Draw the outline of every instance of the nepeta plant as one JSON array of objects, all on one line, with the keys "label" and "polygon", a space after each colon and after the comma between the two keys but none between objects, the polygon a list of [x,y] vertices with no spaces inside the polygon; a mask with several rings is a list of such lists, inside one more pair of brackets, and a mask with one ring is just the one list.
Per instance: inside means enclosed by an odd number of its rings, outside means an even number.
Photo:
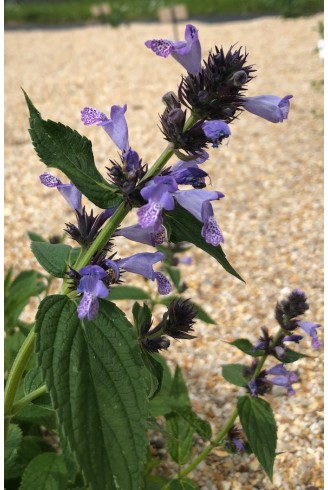
[{"label": "nepeta plant", "polygon": [[[109,116],[97,108],[84,107],[81,112],[82,124],[101,126],[119,149],[119,159],[111,160],[104,177],[95,166],[90,140],[63,124],[44,119],[25,93],[30,116],[30,136],[41,162],[64,173],[63,181],[47,172],[40,176],[40,183],[52,189],[54,200],[61,195],[75,212],[76,221],[65,225],[65,233],[76,246],[67,245],[62,238],[45,239],[34,233],[30,233],[32,251],[45,272],[25,271],[12,280],[10,269],[5,282],[7,338],[20,331],[20,347],[10,369],[5,390],[6,476],[10,488],[63,488],[120,489],[124,490],[198,488],[187,476],[216,447],[221,445],[231,453],[253,452],[271,480],[276,452],[277,429],[273,411],[266,397],[275,385],[285,388],[288,395],[293,395],[298,374],[288,366],[305,355],[289,347],[302,341],[304,333],[311,336],[313,348],[321,347],[316,333],[319,325],[302,317],[309,307],[304,291],[295,289],[275,306],[276,332],[264,327],[255,346],[245,337],[230,343],[251,358],[249,363],[223,365],[222,376],[241,390],[234,409],[217,434],[212,434],[211,424],[194,413],[180,367],[172,374],[165,361],[165,351],[172,347],[171,338],[191,342],[197,334],[196,318],[212,322],[203,309],[182,295],[186,289],[178,267],[180,253],[192,244],[208,254],[229,273],[241,279],[226,257],[221,247],[224,234],[215,217],[212,203],[225,197],[220,190],[205,190],[209,178],[206,168],[208,146],[218,149],[233,133],[230,126],[245,110],[274,123],[287,120],[291,96],[245,96],[256,69],[247,63],[248,53],[242,48],[215,48],[202,64],[197,28],[187,24],[184,41],[150,40],[144,44],[156,54],[165,58],[171,55],[185,70],[176,93],[170,92],[163,96],[164,110],[160,117],[161,129],[168,145],[152,165],[145,163],[129,140],[126,105],[112,105]],[[169,456],[178,464],[177,475],[170,479],[152,473],[158,463],[150,454],[149,431],[163,431]],[[34,324],[28,325],[18,318],[29,297],[44,294]],[[123,257],[115,244],[117,236],[140,243],[140,253]],[[115,304],[122,299],[138,299],[128,316]],[[207,442],[199,454],[192,457],[193,439],[195,432]],[[149,291],[135,286],[133,273],[153,282]],[[63,280],[59,294],[48,294],[53,277]],[[156,305],[167,306],[159,321],[154,312]],[[123,221],[130,212],[135,218],[134,225],[124,226]],[[88,200],[99,208],[99,212],[88,211]],[[31,447],[31,433],[35,439]]]}]

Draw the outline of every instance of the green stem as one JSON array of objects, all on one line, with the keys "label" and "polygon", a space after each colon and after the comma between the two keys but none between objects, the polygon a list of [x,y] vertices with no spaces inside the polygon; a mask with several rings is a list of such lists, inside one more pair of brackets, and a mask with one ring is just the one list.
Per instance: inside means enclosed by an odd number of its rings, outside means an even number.
[{"label": "green stem", "polygon": [[47,389],[45,385],[43,385],[31,392],[27,395],[23,397],[15,403],[13,405],[11,411],[13,415],[22,409],[32,401],[37,398],[43,395],[47,392]]},{"label": "green stem", "polygon": [[177,475],[179,479],[184,477],[196,468],[208,455],[215,447],[217,447],[226,436],[228,432],[234,424],[238,414],[237,408],[235,408],[231,415],[220,432],[217,435],[210,443],[207,447],[205,447],[201,453],[194,459],[195,460]]},{"label": "green stem", "polygon": [[[174,149],[170,144],[166,148],[152,166],[148,171],[141,181],[141,182],[154,176],[158,174],[159,172],[173,155],[174,153]],[[184,127],[184,131],[188,130],[198,119],[197,116],[192,113],[191,114],[185,123]]]},{"label": "green stem", "polygon": [[15,359],[9,374],[5,389],[4,396],[4,414],[5,418],[4,429],[4,438],[6,439],[9,427],[10,420],[12,416],[12,409],[14,402],[14,400],[19,383],[24,372],[28,362],[34,350],[35,338],[35,332],[33,326],[28,335],[25,339]]},{"label": "green stem", "polygon": [[[90,246],[85,252],[86,253],[80,255],[77,261],[74,265],[74,269],[77,270],[87,265],[95,254],[105,246],[110,238],[127,215],[130,209],[124,204],[126,203],[121,203],[115,212],[112,216],[107,222],[102,229],[99,234]],[[70,290],[69,286],[66,281],[63,285],[62,290],[62,294],[68,294]]]},{"label": "green stem", "polygon": [[[231,427],[233,426],[238,415],[237,407],[235,408],[224,426],[214,439],[210,442],[208,446],[204,448],[194,460],[188,466],[178,473],[177,478],[182,479],[183,478],[195,469],[208,455],[215,447],[217,447],[226,436]],[[170,487],[170,482],[163,486],[161,490],[168,490]]]},{"label": "green stem", "polygon": [[[268,354],[264,354],[260,359],[255,370],[253,375],[253,379],[255,379],[259,375],[262,370],[264,364],[268,356]],[[271,347],[274,347],[282,334],[284,332],[283,329],[280,328],[279,330],[273,339],[271,345]]]}]

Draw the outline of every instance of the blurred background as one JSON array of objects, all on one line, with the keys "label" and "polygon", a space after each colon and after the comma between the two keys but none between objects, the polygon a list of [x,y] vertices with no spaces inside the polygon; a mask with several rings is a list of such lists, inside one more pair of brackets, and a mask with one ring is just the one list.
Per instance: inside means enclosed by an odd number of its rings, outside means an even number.
[{"label": "blurred background", "polygon": [[[153,21],[168,14],[164,10],[179,3],[175,0],[112,0],[106,3],[98,0],[4,0],[4,15],[5,25],[15,25],[23,23],[44,24],[59,24],[92,22],[96,20],[114,25],[127,22],[140,21]],[[311,15],[323,11],[324,0],[246,0],[186,0],[182,6],[187,12],[190,18],[206,19],[210,17],[212,21],[224,20],[235,17],[242,18],[260,15],[280,15],[286,17],[295,17],[305,15]],[[182,15],[178,8],[176,14],[178,18]]]}]

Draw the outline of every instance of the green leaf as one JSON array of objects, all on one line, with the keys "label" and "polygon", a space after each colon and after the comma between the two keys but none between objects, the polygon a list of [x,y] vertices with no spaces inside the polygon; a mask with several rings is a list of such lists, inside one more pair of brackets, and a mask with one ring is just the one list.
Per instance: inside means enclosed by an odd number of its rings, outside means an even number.
[{"label": "green leaf", "polygon": [[68,265],[73,265],[79,252],[78,248],[74,249],[70,246],[66,244],[51,244],[47,242],[31,242],[31,249],[39,264],[50,274],[55,277],[63,278],[67,269]]},{"label": "green leaf", "polygon": [[147,292],[140,288],[132,286],[118,286],[110,288],[110,293],[106,299],[110,301],[123,300],[149,300],[150,296]]},{"label": "green leaf", "polygon": [[200,488],[199,487],[196,483],[191,480],[187,478],[184,478],[180,479],[175,479],[169,482],[169,486],[167,488],[170,490],[197,490]]},{"label": "green leaf", "polygon": [[175,412],[181,416],[201,437],[205,439],[210,440],[212,433],[211,427],[208,421],[200,418],[192,409],[188,407],[182,408],[175,408]]},{"label": "green leaf", "polygon": [[55,453],[45,453],[37,456],[32,460],[26,468],[23,474],[21,483],[20,490],[63,490],[66,486],[68,478],[67,472],[64,460],[62,456]]},{"label": "green leaf", "polygon": [[163,368],[161,363],[156,360],[154,356],[150,353],[143,350],[142,353],[142,357],[146,370],[146,381],[148,388],[148,394],[150,400],[160,391],[162,382],[163,374]]},{"label": "green leaf", "polygon": [[191,407],[190,399],[189,398],[188,389],[185,383],[181,369],[177,364],[172,382],[170,395],[174,406],[185,407]]},{"label": "green leaf", "polygon": [[18,451],[22,441],[23,436],[22,431],[19,426],[14,424],[10,424],[4,450],[4,469],[5,473],[13,467],[18,455]]},{"label": "green leaf", "polygon": [[254,351],[254,347],[252,343],[247,339],[238,339],[232,342],[228,342],[229,344],[234,346],[236,347],[243,352],[254,357],[259,357],[264,355],[266,353],[261,349],[257,349],[259,350]]},{"label": "green leaf", "polygon": [[4,303],[5,329],[7,330],[16,326],[17,321],[21,313],[29,301],[31,297],[39,295],[46,287],[45,280],[41,274],[34,270],[27,270],[18,274],[14,280],[9,286],[7,284],[7,295],[5,296]]},{"label": "green leaf", "polygon": [[226,365],[222,365],[222,375],[226,381],[227,381],[232,384],[237,386],[244,387],[247,385],[247,381],[244,376],[244,374],[246,366],[241,364],[224,364]]},{"label": "green leaf", "polygon": [[176,267],[165,266],[165,270],[166,270],[174,285],[177,290],[178,290],[180,285],[181,275],[180,270]]},{"label": "green leaf", "polygon": [[[34,367],[27,372],[24,378],[23,383],[24,394],[27,395],[34,391],[45,384],[42,377],[42,372],[40,367]],[[46,393],[33,400],[33,404],[37,405],[52,411],[54,414],[51,404],[50,396]]]},{"label": "green leaf", "polygon": [[194,431],[192,426],[180,415],[176,413],[171,413],[165,416],[167,422],[166,425],[167,432],[173,437],[167,437],[167,450],[174,461],[181,465],[188,462],[191,456],[193,444],[193,437]]},{"label": "green leaf", "polygon": [[241,424],[245,432],[249,444],[252,450],[272,482],[273,472],[273,468],[276,451],[277,437],[277,428],[272,409],[269,403],[260,398],[245,395],[238,400],[238,412]]},{"label": "green leaf", "polygon": [[30,231],[27,232],[27,233],[30,240],[33,241],[43,242],[47,242],[47,240],[45,239],[40,235],[34,232]]},{"label": "green leaf", "polygon": [[298,352],[294,351],[290,349],[286,349],[285,353],[285,357],[282,359],[277,356],[278,355],[273,354],[280,362],[287,363],[292,363],[302,358],[308,357],[312,357]]},{"label": "green leaf", "polygon": [[160,391],[150,400],[150,408],[151,414],[155,417],[168,414],[172,412],[171,399],[172,376],[165,360],[160,354],[153,354],[156,360],[161,363],[163,369],[163,373]]},{"label": "green leaf", "polygon": [[138,304],[140,303],[135,302],[132,308],[132,312],[134,321],[134,324],[137,330],[138,334],[138,338],[142,337],[143,333],[143,330],[145,323],[147,324],[151,323],[152,314],[150,309],[149,308],[145,302],[142,307]]},{"label": "green leaf", "polygon": [[187,211],[180,206],[176,204],[174,211],[169,213],[167,211],[164,215],[164,225],[170,227],[171,233],[169,240],[175,243],[186,241],[192,243],[213,257],[229,273],[244,282],[242,278],[231,265],[226,258],[221,246],[215,247],[205,242],[205,241],[201,235],[202,223]]},{"label": "green leaf", "polygon": [[53,167],[62,171],[88,199],[100,208],[111,208],[119,205],[122,200],[115,192],[115,188],[106,181],[98,171],[95,165],[91,142],[85,137],[68,127],[50,120],[43,120],[40,113],[35,107],[25,92],[24,93],[30,115],[30,134],[34,148],[40,159],[48,167]]},{"label": "green leaf", "polygon": [[33,458],[42,452],[42,450],[46,450],[46,448],[42,446],[42,438],[35,436],[24,436],[22,440],[18,449],[17,458],[9,465],[5,466],[5,479],[9,480],[20,477],[24,471],[26,467]]},{"label": "green leaf", "polygon": [[47,297],[40,305],[37,316],[36,327],[36,350],[41,368],[64,434],[87,480],[91,485],[93,490],[108,490],[116,488],[139,490],[148,441],[146,435],[146,421],[148,410],[146,388],[142,375],[143,365],[135,331],[124,315],[114,304],[100,300],[100,309],[93,322],[77,320],[76,304],[65,296],[57,295]]}]

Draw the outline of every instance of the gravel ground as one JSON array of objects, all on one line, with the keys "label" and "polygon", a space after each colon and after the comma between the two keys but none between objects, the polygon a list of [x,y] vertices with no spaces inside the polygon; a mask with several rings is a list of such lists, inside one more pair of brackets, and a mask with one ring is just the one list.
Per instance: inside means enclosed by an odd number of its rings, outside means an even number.
[{"label": "gravel ground", "polygon": [[[226,197],[215,205],[216,215],[225,236],[224,250],[229,260],[245,279],[245,284],[230,276],[203,252],[193,250],[193,264],[182,268],[189,285],[188,296],[202,304],[218,325],[196,324],[198,339],[174,344],[166,355],[172,361],[179,360],[189,385],[195,410],[210,420],[214,430],[218,430],[229,415],[241,390],[223,382],[220,364],[244,361],[241,353],[221,342],[243,337],[256,341],[262,324],[274,328],[273,313],[274,305],[282,289],[299,287],[307,292],[310,305],[309,319],[323,323],[323,120],[323,64],[315,50],[318,39],[317,26],[322,15],[312,17],[286,20],[273,17],[266,17],[240,22],[216,23],[195,23],[199,29],[204,58],[215,44],[228,49],[234,43],[248,47],[250,63],[256,64],[257,76],[249,86],[249,95],[270,94],[281,95],[294,94],[289,120],[276,126],[245,112],[233,125],[230,144],[210,153],[212,158],[204,165],[211,176],[213,188],[222,191]],[[133,24],[115,28],[104,26],[64,29],[5,31],[5,263],[14,265],[15,271],[38,266],[29,248],[26,230],[33,230],[46,236],[59,233],[65,222],[75,219],[66,204],[55,192],[40,186],[38,176],[46,169],[34,152],[28,134],[28,114],[20,87],[24,88],[44,117],[65,123],[91,138],[98,168],[104,172],[109,158],[116,158],[116,149],[103,130],[93,127],[83,127],[78,113],[86,104],[106,111],[113,104],[128,104],[127,120],[129,124],[130,142],[146,162],[152,163],[166,145],[157,126],[163,92],[176,89],[182,69],[173,59],[166,60],[156,57],[142,45],[146,39],[172,36],[172,26],[164,24]],[[322,372],[323,352],[312,352],[307,339],[304,344],[313,357],[296,363],[301,382],[295,385],[297,395],[289,398],[279,390],[270,397],[279,428],[278,456],[276,460],[273,484],[264,476],[254,456],[228,456],[219,448],[191,475],[203,490],[249,490],[253,489],[312,490],[323,488],[323,377]],[[121,257],[139,249],[135,244],[123,242],[119,246]],[[182,39],[183,25],[178,29]]]}]

